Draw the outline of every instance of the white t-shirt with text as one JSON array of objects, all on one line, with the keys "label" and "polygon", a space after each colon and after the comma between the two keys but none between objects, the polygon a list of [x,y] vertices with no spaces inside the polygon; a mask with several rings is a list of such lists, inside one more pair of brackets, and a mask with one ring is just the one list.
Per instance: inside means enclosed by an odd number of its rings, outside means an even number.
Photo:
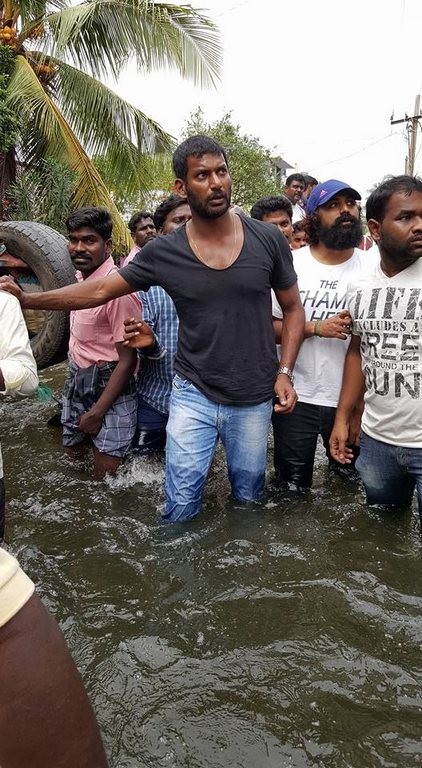
[{"label": "white t-shirt with text", "polygon": [[[319,262],[312,254],[309,246],[293,251],[293,261],[298,280],[298,286],[307,321],[323,320],[346,309],[347,285],[363,274],[373,272],[376,264],[379,260],[379,255],[355,249],[351,258],[341,264],[329,265]],[[333,407],[337,407],[341,386],[344,360],[350,341],[349,337],[345,340],[313,336],[303,340],[294,368],[295,386],[300,401],[317,405]],[[282,311],[273,294],[273,317],[282,318]]]},{"label": "white t-shirt with text", "polygon": [[349,286],[348,297],[348,306],[353,318],[353,333],[360,336],[362,364],[366,385],[364,413],[362,419],[362,430],[374,439],[401,447],[422,448],[422,400],[421,391],[422,369],[422,257],[414,264],[392,277],[387,277],[378,266],[373,277],[360,280]]}]

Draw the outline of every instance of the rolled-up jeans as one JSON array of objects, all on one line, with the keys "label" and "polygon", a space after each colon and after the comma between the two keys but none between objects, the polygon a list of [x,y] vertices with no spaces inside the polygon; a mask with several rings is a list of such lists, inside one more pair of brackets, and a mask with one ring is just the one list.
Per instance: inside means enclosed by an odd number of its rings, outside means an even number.
[{"label": "rolled-up jeans", "polygon": [[230,483],[233,496],[240,501],[256,501],[262,497],[264,488],[268,438],[272,407],[271,399],[256,405],[224,405],[211,401],[191,382],[175,374],[170,401],[170,413],[167,425],[166,460],[166,508],[163,518],[170,522],[183,522],[195,517],[201,510],[203,490],[219,438],[225,449]]},{"label": "rolled-up jeans", "polygon": [[402,447],[379,441],[362,432],[360,442],[360,453],[356,465],[365,489],[368,505],[397,506],[406,506],[410,505],[415,488],[417,492],[419,516],[422,522],[422,448],[416,448]]}]

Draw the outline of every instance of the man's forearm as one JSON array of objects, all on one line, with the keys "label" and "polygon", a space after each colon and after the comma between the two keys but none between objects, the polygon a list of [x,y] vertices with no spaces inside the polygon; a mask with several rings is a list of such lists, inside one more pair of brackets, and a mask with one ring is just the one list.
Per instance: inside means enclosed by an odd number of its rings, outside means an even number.
[{"label": "man's forearm", "polygon": [[343,374],[343,379],[339,402],[337,408],[337,418],[348,421],[354,409],[361,403],[365,389],[365,381],[361,366],[360,343],[359,337],[353,335],[345,360]]},{"label": "man's forearm", "polygon": [[112,299],[132,292],[133,289],[117,272],[105,278],[97,280],[88,280],[51,291],[43,292],[27,292],[18,290],[18,294],[9,283],[0,283],[0,287],[17,296],[23,308],[30,309],[53,310],[72,310],[83,309],[98,306],[106,303]]},{"label": "man's forearm", "polygon": [[125,389],[136,367],[136,354],[135,350],[128,350],[130,354],[119,360],[111,375],[106,387],[98,400],[92,410],[99,414],[103,417]]},{"label": "man's forearm", "polygon": [[304,311],[302,306],[294,308],[290,311],[284,313],[281,337],[281,345],[282,355],[281,362],[283,366],[293,369],[297,356],[300,347],[303,339],[305,319]]}]

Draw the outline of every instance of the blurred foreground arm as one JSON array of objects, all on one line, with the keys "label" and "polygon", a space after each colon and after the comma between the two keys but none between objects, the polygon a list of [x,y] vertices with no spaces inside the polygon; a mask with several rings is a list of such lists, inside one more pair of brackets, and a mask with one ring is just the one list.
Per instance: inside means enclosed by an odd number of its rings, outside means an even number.
[{"label": "blurred foreground arm", "polygon": [[98,727],[80,676],[57,624],[44,607],[36,594],[31,594],[33,587],[12,556],[0,549],[0,624],[0,689],[0,768],[107,768],[107,762]]}]

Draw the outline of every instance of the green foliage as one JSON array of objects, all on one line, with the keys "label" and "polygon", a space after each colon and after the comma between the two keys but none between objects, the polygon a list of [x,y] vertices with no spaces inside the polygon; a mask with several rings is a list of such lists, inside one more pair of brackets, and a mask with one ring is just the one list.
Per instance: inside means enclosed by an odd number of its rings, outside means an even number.
[{"label": "green foliage", "polygon": [[13,52],[9,46],[0,44],[0,154],[8,151],[16,142],[18,134],[18,122],[15,112],[6,103],[6,96],[7,88],[13,68],[14,63],[13,58]]},{"label": "green foliage", "polygon": [[197,134],[205,134],[212,137],[223,146],[227,154],[230,171],[233,181],[232,202],[248,212],[255,201],[262,196],[281,194],[281,189],[275,178],[274,168],[269,150],[262,145],[257,138],[242,133],[240,126],[233,123],[229,112],[220,119],[212,123],[207,123],[200,107],[188,119],[184,133],[184,138]]},{"label": "green foliage", "polygon": [[133,190],[133,185],[126,174],[122,175],[110,155],[97,155],[92,158],[93,164],[104,181],[119,212],[125,218],[130,217],[135,211],[144,209],[153,210],[162,199],[170,193],[173,187],[174,177],[171,161],[171,154],[162,154],[150,156],[146,155],[140,155],[136,169],[136,173],[139,180],[137,189]]},{"label": "green foliage", "polygon": [[10,204],[8,208],[8,219],[27,220],[41,222],[66,235],[65,220],[73,209],[72,200],[76,178],[74,172],[67,166],[50,157],[36,165],[25,170],[20,170],[16,181],[9,189],[8,193]]}]

